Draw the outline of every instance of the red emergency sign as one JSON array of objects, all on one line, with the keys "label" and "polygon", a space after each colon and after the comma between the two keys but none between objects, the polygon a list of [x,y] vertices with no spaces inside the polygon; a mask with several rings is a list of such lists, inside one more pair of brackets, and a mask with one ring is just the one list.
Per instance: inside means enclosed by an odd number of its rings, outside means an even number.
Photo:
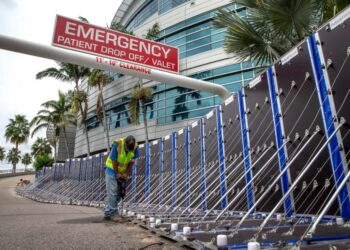
[{"label": "red emergency sign", "polygon": [[115,31],[93,25],[61,16],[57,15],[56,22],[52,44],[56,46],[75,50],[105,57],[121,60],[175,73],[179,72],[178,52],[177,48]]}]

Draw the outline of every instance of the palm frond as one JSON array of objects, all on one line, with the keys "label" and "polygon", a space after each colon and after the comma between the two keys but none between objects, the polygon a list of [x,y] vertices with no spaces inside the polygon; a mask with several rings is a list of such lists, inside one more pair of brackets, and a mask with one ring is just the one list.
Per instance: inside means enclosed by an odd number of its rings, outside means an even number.
[{"label": "palm frond", "polygon": [[155,23],[152,27],[148,29],[146,35],[144,37],[145,39],[152,40],[154,41],[158,39],[160,32],[160,26],[158,22],[156,23]]},{"label": "palm frond", "polygon": [[61,81],[65,82],[69,82],[70,80],[70,78],[60,70],[56,68],[51,67],[36,74],[36,79],[40,80],[41,79],[49,77],[54,78]]},{"label": "palm frond", "polygon": [[31,135],[31,137],[32,139],[34,135],[39,131],[44,128],[47,128],[49,124],[50,123],[41,123],[41,124],[37,126],[32,130]]},{"label": "palm frond", "polygon": [[87,18],[80,16],[79,15],[78,19],[83,22],[89,23],[89,20],[88,22]]}]

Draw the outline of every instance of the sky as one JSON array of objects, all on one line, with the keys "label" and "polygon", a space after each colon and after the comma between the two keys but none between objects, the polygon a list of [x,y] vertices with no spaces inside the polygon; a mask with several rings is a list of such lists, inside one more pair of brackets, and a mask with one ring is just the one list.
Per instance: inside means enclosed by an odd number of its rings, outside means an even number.
[{"label": "sky", "polygon": [[[122,1],[123,0],[105,0],[97,1],[73,0],[0,0],[0,34],[23,39],[30,41],[47,45],[51,44],[56,14],[76,19],[80,16],[87,18],[90,23],[104,27],[110,23]],[[35,116],[40,109],[40,105],[46,101],[56,99],[58,95],[59,90],[66,91],[74,86],[53,79],[35,80],[35,74],[49,67],[57,67],[54,61],[3,50],[0,49],[0,145],[7,150],[13,147],[4,137],[5,128],[11,118],[18,114],[25,115],[29,121]],[[37,137],[43,137],[47,131],[43,130],[32,138],[28,140],[27,144],[19,146],[22,153],[30,152],[30,147]]]}]

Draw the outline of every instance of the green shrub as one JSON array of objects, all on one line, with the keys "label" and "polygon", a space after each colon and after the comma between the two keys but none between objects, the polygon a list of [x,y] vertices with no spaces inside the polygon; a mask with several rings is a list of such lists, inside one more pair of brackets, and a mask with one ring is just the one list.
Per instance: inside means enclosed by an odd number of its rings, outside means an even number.
[{"label": "green shrub", "polygon": [[51,167],[53,165],[54,161],[54,159],[48,154],[40,154],[35,157],[34,163],[33,165],[36,171],[38,171],[42,169],[44,167]]}]

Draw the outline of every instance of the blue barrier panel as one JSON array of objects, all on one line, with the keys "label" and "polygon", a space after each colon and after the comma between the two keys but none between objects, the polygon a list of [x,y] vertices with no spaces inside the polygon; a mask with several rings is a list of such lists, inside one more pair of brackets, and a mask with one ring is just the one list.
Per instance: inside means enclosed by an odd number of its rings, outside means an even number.
[{"label": "blue barrier panel", "polygon": [[70,159],[68,167],[67,171],[68,169],[68,175],[69,177],[71,173],[72,163],[74,160],[75,162],[75,159]]},{"label": "blue barrier panel", "polygon": [[216,121],[217,133],[218,153],[219,168],[220,176],[220,191],[222,199],[221,200],[221,208],[223,209],[227,207],[228,201],[226,191],[227,191],[226,174],[225,153],[224,138],[223,129],[222,122],[223,124],[222,117],[222,110],[221,106],[217,106],[216,109]]},{"label": "blue barrier panel", "polygon": [[[270,67],[266,72],[268,81],[271,102],[271,106],[273,115],[273,119],[277,149],[279,149],[283,146],[284,142],[285,136],[283,125],[282,115],[281,107],[276,88],[277,88],[277,85],[275,77],[274,69]],[[287,150],[285,145],[284,148],[278,151],[279,165],[280,171],[283,171],[285,169],[287,160]],[[290,195],[284,200],[284,209],[286,216],[290,217],[294,212],[292,200]],[[288,173],[285,173],[281,178],[282,196],[288,191],[289,187],[289,180]]]},{"label": "blue barrier panel", "polygon": [[88,185],[87,187],[88,172],[89,163],[89,159],[91,159],[91,157],[87,157],[85,161],[85,165],[84,178],[84,191],[86,195],[87,189]]},{"label": "blue barrier panel", "polygon": [[159,205],[162,204],[163,198],[163,141],[162,137],[159,141]]},{"label": "blue barrier panel", "polygon": [[145,201],[148,202],[150,191],[150,144],[148,143],[145,144],[146,154],[146,160],[145,177],[146,178],[145,185]]},{"label": "blue barrier panel", "polygon": [[76,160],[80,163],[78,163],[79,167],[78,174],[78,180],[80,183],[82,173],[82,169],[83,165],[82,167],[83,163],[83,159],[78,159]]},{"label": "blue barrier panel", "polygon": [[[313,70],[313,73],[316,80],[316,86],[321,109],[324,127],[326,131],[327,139],[335,130],[335,122],[333,118],[337,116],[334,105],[334,101],[332,97],[328,92],[331,88],[327,72],[322,69],[325,64],[325,61],[322,55],[322,51],[317,42],[317,34],[314,34],[308,38],[308,47]],[[328,144],[328,148],[333,172],[333,177],[337,188],[344,178],[346,161],[344,156],[344,152],[339,151],[339,145],[341,145],[339,131],[337,135],[333,137]],[[339,194],[338,199],[340,205],[341,215],[344,219],[350,219],[350,206],[349,193],[347,187],[344,187]]]},{"label": "blue barrier panel", "polygon": [[[249,134],[246,112],[246,107],[244,97],[244,88],[243,90],[238,92],[238,96],[240,115],[241,126],[241,130],[243,149],[243,153],[245,169],[246,172],[245,177],[246,183],[250,182],[252,178],[252,173],[250,169],[251,165],[250,151]],[[251,183],[247,188],[247,201],[249,210],[252,207],[254,203],[254,196],[253,187]]]},{"label": "blue barrier panel", "polygon": [[176,136],[177,136],[176,132],[173,132],[171,136],[172,144],[172,207],[175,207],[176,205],[176,191],[177,189],[176,184],[177,165],[176,148]]},{"label": "blue barrier panel", "polygon": [[95,169],[95,158],[96,157],[92,156],[91,163],[91,168],[90,183],[90,193],[94,192],[93,191],[93,185],[95,174],[94,167]]},{"label": "blue barrier panel", "polygon": [[202,209],[204,212],[207,208],[206,195],[206,169],[205,152],[204,125],[204,118],[202,118],[199,120],[200,132],[200,149],[201,155],[200,153],[201,161],[200,159],[201,167],[201,195],[202,205]]},{"label": "blue barrier panel", "polygon": [[133,204],[136,200],[136,190],[137,192],[136,186],[137,170],[137,165],[138,161],[136,158],[134,165],[133,163],[132,172],[132,202]]},{"label": "blue barrier panel", "polygon": [[100,197],[102,190],[102,180],[103,178],[102,173],[104,165],[103,158],[103,154],[101,153],[99,157],[99,173],[98,177],[99,181],[99,197]]},{"label": "blue barrier panel", "polygon": [[189,127],[186,127],[185,130],[185,161],[186,181],[186,206],[187,208],[190,204],[190,178],[191,174],[190,165],[190,132]]},{"label": "blue barrier panel", "polygon": [[56,173],[59,166],[59,164],[57,167],[56,163],[53,167],[53,176],[52,180],[55,181],[56,181]]}]

